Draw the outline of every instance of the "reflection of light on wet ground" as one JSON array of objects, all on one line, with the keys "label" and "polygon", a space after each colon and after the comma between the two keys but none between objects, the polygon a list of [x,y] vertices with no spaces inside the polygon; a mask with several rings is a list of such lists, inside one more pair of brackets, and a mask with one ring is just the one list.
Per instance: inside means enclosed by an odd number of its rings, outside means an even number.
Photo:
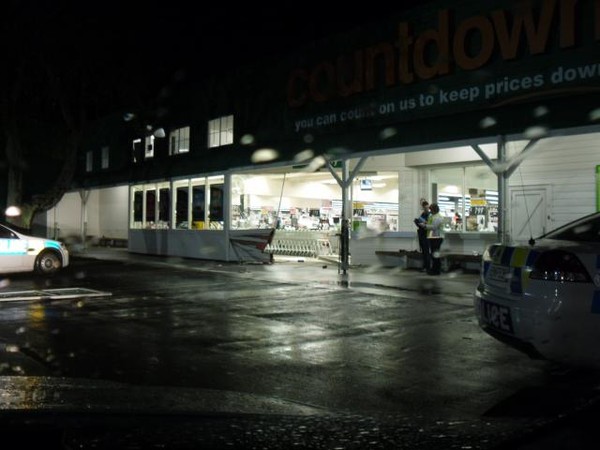
[{"label": "reflection of light on wet ground", "polygon": [[94,297],[102,297],[111,296],[111,293],[87,288],[63,288],[59,289],[53,289],[33,290],[6,292],[0,293],[0,302],[35,300],[51,300],[68,299]]}]

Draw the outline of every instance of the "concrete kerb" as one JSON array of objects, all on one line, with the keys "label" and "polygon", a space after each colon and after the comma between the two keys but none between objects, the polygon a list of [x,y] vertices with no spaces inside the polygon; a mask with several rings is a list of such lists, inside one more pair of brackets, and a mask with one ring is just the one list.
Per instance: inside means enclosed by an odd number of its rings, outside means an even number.
[{"label": "concrete kerb", "polygon": [[96,247],[72,252],[73,258],[87,258],[109,260],[149,265],[170,267],[220,273],[236,276],[262,277],[266,280],[287,283],[308,283],[336,285],[351,288],[387,289],[434,294],[445,294],[463,298],[462,303],[472,305],[472,296],[480,274],[459,270],[448,272],[438,276],[431,276],[414,269],[393,268],[380,266],[351,266],[345,275],[340,269],[336,260],[315,258],[276,258],[274,264],[261,264],[225,262],[139,254],[129,252],[125,249]]}]

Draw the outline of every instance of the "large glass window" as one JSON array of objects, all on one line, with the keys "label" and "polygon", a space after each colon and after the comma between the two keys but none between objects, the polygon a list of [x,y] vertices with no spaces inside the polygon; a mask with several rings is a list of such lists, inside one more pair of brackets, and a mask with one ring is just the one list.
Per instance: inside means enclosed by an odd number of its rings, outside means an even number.
[{"label": "large glass window", "polygon": [[206,214],[205,216],[206,206],[206,199],[205,193],[206,189],[203,178],[202,180],[202,184],[196,184],[192,186],[192,225],[194,229],[204,229],[206,220]]},{"label": "large glass window", "polygon": [[354,230],[366,230],[377,233],[387,231],[398,231],[398,172],[386,172],[378,171],[371,174],[360,175],[354,180],[352,188],[353,208],[353,221],[352,225]]},{"label": "large glass window", "polygon": [[131,210],[131,220],[130,227],[133,228],[139,229],[143,227],[144,207],[144,192],[143,187],[132,187],[131,203],[132,201]]},{"label": "large glass window", "polygon": [[139,229],[144,228],[158,228],[162,229],[169,228],[170,220],[170,192],[169,183],[156,183],[131,187],[131,210],[130,227]]},{"label": "large glass window", "polygon": [[475,165],[471,166],[450,167],[431,170],[432,202],[437,202],[440,207],[440,213],[447,218],[447,230],[468,231],[485,231],[496,232],[498,225],[498,205],[497,176],[485,165]]},{"label": "large glass window", "polygon": [[152,227],[156,219],[156,189],[149,189],[145,191],[146,205],[145,219],[146,225]]},{"label": "large glass window", "polygon": [[276,228],[290,231],[303,230],[333,230],[339,226],[341,211],[341,189],[330,173],[300,173],[242,174],[232,175],[231,200],[231,225],[232,229]]},{"label": "large glass window", "polygon": [[175,228],[180,229],[190,229],[190,224],[189,209],[190,199],[189,193],[190,187],[190,180],[182,180],[174,182],[174,199],[173,199],[175,206]]},{"label": "large glass window", "polygon": [[170,189],[167,187],[161,187],[159,190],[159,199],[158,197],[159,205],[159,215],[158,219],[160,223],[162,228],[168,228],[170,220]]},{"label": "large glass window", "polygon": [[174,201],[175,228],[180,229],[192,229],[196,230],[213,229],[222,229],[224,220],[223,209],[224,205],[223,200],[224,175],[214,177],[202,177],[190,179],[180,180],[174,182]]}]

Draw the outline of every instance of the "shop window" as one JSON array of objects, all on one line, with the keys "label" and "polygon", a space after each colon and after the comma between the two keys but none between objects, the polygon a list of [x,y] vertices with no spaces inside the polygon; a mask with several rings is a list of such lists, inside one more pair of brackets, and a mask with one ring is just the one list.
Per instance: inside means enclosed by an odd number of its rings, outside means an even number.
[{"label": "shop window", "polygon": [[189,219],[188,215],[189,207],[189,189],[187,181],[185,186],[177,187],[175,191],[175,224],[176,228],[181,229],[189,229]]},{"label": "shop window", "polygon": [[328,173],[289,173],[285,174],[257,174],[231,175],[231,229],[274,228],[291,232],[298,231],[325,231],[335,233],[340,224],[341,208],[341,189],[333,177]]},{"label": "shop window", "polygon": [[209,148],[217,147],[232,144],[233,142],[233,115],[230,115],[208,121],[208,144]]},{"label": "shop window", "polygon": [[133,196],[133,201],[132,228],[141,228],[143,220],[143,190],[135,190]]},{"label": "shop window", "polygon": [[497,178],[486,165],[477,165],[475,166],[435,169],[431,171],[432,193],[433,202],[437,202],[440,208],[440,212],[447,220],[447,230],[482,232],[483,231],[496,232],[498,224],[498,205]]},{"label": "shop window", "polygon": [[200,186],[192,186],[192,229],[205,229],[205,186],[204,185]]},{"label": "shop window", "polygon": [[218,222],[222,223],[224,220],[224,185],[220,184],[221,185],[212,185],[210,186],[209,217],[211,222]]},{"label": "shop window", "polygon": [[159,191],[159,216],[158,218],[162,228],[168,228],[170,220],[170,188],[160,188]]},{"label": "shop window", "polygon": [[145,221],[147,227],[152,227],[156,219],[156,191],[153,189],[145,191],[146,201],[146,208]]},{"label": "shop window", "polygon": [[171,203],[170,196],[170,189],[168,183],[152,184],[136,186],[131,189],[131,219],[130,227],[135,229],[150,228],[166,229],[170,227],[170,207]]},{"label": "shop window", "polygon": [[169,138],[169,146],[170,155],[174,155],[189,152],[190,144],[190,127],[188,126],[171,131]]}]

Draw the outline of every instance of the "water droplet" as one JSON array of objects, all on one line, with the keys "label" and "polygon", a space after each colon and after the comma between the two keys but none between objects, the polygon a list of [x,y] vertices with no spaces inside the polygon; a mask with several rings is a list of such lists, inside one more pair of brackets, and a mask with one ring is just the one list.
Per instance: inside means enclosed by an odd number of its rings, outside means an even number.
[{"label": "water droplet", "polygon": [[524,136],[529,139],[534,139],[543,137],[547,135],[548,131],[547,127],[541,126],[534,126],[527,128],[524,132]]},{"label": "water droplet", "polygon": [[251,145],[255,143],[255,139],[253,135],[249,134],[246,134],[241,137],[240,142],[241,145]]},{"label": "water droplet", "polygon": [[385,140],[390,138],[396,135],[398,130],[394,127],[387,127],[381,131],[379,136],[381,140]]},{"label": "water droplet", "polygon": [[497,123],[496,119],[492,117],[488,116],[481,120],[479,124],[480,128],[484,129],[489,128],[496,125]]},{"label": "water droplet", "polygon": [[21,215],[21,210],[19,207],[15,206],[9,206],[5,211],[5,215],[8,217],[17,217]]},{"label": "water droplet", "polygon": [[600,121],[600,108],[598,108],[591,111],[590,110],[589,117],[590,121]]},{"label": "water droplet", "polygon": [[263,148],[255,151],[251,157],[251,161],[254,163],[259,163],[272,161],[278,158],[279,154],[276,150],[268,148]]},{"label": "water droplet", "polygon": [[538,106],[533,110],[534,117],[538,117],[536,118],[542,117],[548,114],[549,113],[549,109],[545,106]]},{"label": "water droplet", "polygon": [[305,149],[297,153],[294,157],[294,162],[302,162],[307,161],[313,158],[314,154],[313,150],[309,149]]},{"label": "water droplet", "polygon": [[311,134],[305,134],[303,138],[304,143],[309,144],[313,143],[314,141],[314,136]]}]

